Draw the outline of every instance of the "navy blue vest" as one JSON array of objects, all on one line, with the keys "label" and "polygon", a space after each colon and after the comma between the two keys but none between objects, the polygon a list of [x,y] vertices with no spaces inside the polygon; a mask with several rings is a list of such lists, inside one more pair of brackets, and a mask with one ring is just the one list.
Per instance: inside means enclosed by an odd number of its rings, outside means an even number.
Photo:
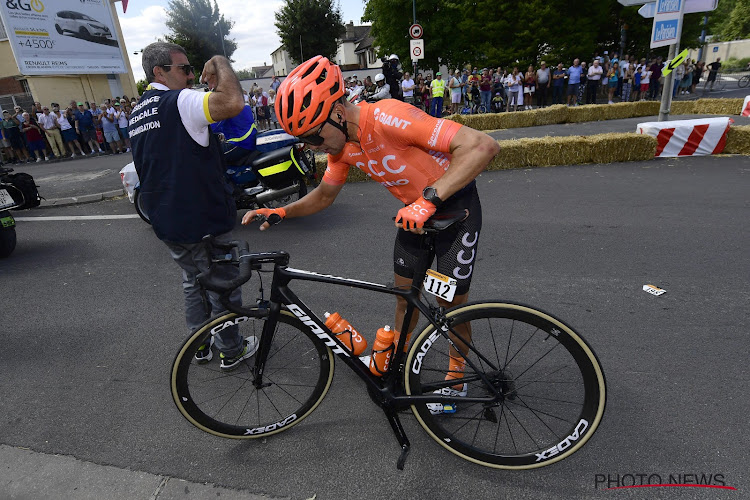
[{"label": "navy blue vest", "polygon": [[218,235],[232,230],[236,222],[236,208],[231,189],[225,179],[221,148],[212,133],[209,147],[204,147],[195,142],[184,127],[177,106],[178,90],[165,91],[152,89],[145,92],[131,114],[128,128],[136,170],[140,181],[140,191],[144,210],[149,215],[155,234],[162,240],[179,243],[197,243],[207,234]]}]

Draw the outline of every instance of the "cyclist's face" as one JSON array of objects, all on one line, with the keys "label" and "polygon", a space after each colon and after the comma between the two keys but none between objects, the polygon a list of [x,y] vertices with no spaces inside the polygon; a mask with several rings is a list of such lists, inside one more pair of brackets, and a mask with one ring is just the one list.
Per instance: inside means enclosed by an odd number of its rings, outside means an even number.
[{"label": "cyclist's face", "polygon": [[[322,141],[319,145],[314,145],[308,143],[306,147],[314,151],[321,151],[333,155],[339,154],[343,149],[346,143],[346,138],[343,132],[326,121],[317,131],[300,138],[304,141],[305,137],[319,136]],[[341,105],[337,104],[332,110],[328,120],[335,120],[343,125],[345,122],[337,117],[344,116],[345,111]]]}]

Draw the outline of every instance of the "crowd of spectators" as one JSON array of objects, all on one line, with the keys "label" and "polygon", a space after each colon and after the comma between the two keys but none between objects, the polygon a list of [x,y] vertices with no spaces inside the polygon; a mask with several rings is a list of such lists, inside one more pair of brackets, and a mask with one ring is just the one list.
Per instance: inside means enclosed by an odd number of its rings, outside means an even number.
[{"label": "crowd of spectators", "polygon": [[[616,52],[610,56],[606,50],[602,56],[595,54],[589,63],[575,58],[567,67],[562,61],[551,67],[544,60],[537,66],[529,65],[524,72],[518,65],[493,68],[479,68],[470,66],[455,70],[445,76],[438,72],[418,72],[415,77],[406,71],[396,84],[401,88],[398,97],[419,107],[434,116],[459,113],[479,113],[526,110],[557,104],[577,105],[661,99],[664,77],[662,73],[665,64],[661,57],[641,58],[625,55],[621,59]],[[688,59],[674,70],[672,94],[674,98],[695,93],[699,81],[707,70],[706,86],[711,88],[721,67],[720,58],[708,65]],[[345,80],[351,96],[362,91],[376,99],[379,86],[368,78],[361,82],[355,75]],[[384,81],[382,86],[390,86],[390,92],[385,92],[383,97],[393,97],[393,86]]]},{"label": "crowd of spectators", "polygon": [[106,154],[120,154],[130,152],[130,142],[127,133],[128,119],[137,100],[124,96],[105,99],[101,104],[71,100],[64,109],[59,103],[53,102],[48,106],[35,101],[28,111],[21,106],[15,106],[13,111],[4,110],[0,130],[2,134],[1,141],[3,162],[10,163],[39,162],[57,159]]}]

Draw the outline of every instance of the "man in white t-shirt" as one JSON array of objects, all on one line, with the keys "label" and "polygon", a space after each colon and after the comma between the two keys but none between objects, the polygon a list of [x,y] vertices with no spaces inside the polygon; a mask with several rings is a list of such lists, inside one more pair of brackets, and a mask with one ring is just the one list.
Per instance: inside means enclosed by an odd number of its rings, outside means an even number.
[{"label": "man in white t-shirt", "polygon": [[414,105],[414,95],[415,83],[408,72],[405,72],[401,84],[402,89],[403,93],[404,101],[410,104]]},{"label": "man in white t-shirt", "polygon": [[[154,232],[169,248],[173,259],[182,269],[187,328],[193,333],[208,317],[226,310],[216,293],[208,291],[208,301],[204,301],[201,288],[197,282],[197,275],[211,268],[217,280],[223,282],[237,277],[238,269],[230,265],[211,264],[211,255],[202,241],[204,235],[211,234],[218,243],[226,244],[234,239],[232,231],[236,223],[236,206],[230,190],[226,189],[221,147],[209,127],[211,123],[237,116],[244,108],[241,86],[226,56],[215,56],[205,63],[200,81],[208,84],[209,93],[190,90],[196,76],[184,49],[178,45],[164,42],[155,42],[145,48],[142,55],[143,69],[150,84],[133,110],[128,129],[133,151],[133,158],[140,181],[140,193],[145,211],[150,216]],[[209,363],[214,355],[211,350],[214,342],[220,353],[220,371],[229,371],[238,367],[241,361],[253,355],[257,349],[256,337],[243,338],[235,324],[209,337],[196,353],[195,358],[198,364]],[[241,305],[241,292],[238,287],[229,297],[231,304]]]}]

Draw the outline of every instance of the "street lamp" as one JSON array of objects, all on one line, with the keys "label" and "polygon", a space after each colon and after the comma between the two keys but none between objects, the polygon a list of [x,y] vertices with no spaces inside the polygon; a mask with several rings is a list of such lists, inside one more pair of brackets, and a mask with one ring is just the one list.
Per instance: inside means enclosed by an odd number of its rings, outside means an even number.
[{"label": "street lamp", "polygon": [[[222,50],[224,57],[227,57],[226,54],[224,42],[223,30],[221,28],[221,22],[220,18],[217,24],[217,25],[219,29],[221,42]],[[209,19],[205,16],[201,16],[201,20],[209,21]]]}]

